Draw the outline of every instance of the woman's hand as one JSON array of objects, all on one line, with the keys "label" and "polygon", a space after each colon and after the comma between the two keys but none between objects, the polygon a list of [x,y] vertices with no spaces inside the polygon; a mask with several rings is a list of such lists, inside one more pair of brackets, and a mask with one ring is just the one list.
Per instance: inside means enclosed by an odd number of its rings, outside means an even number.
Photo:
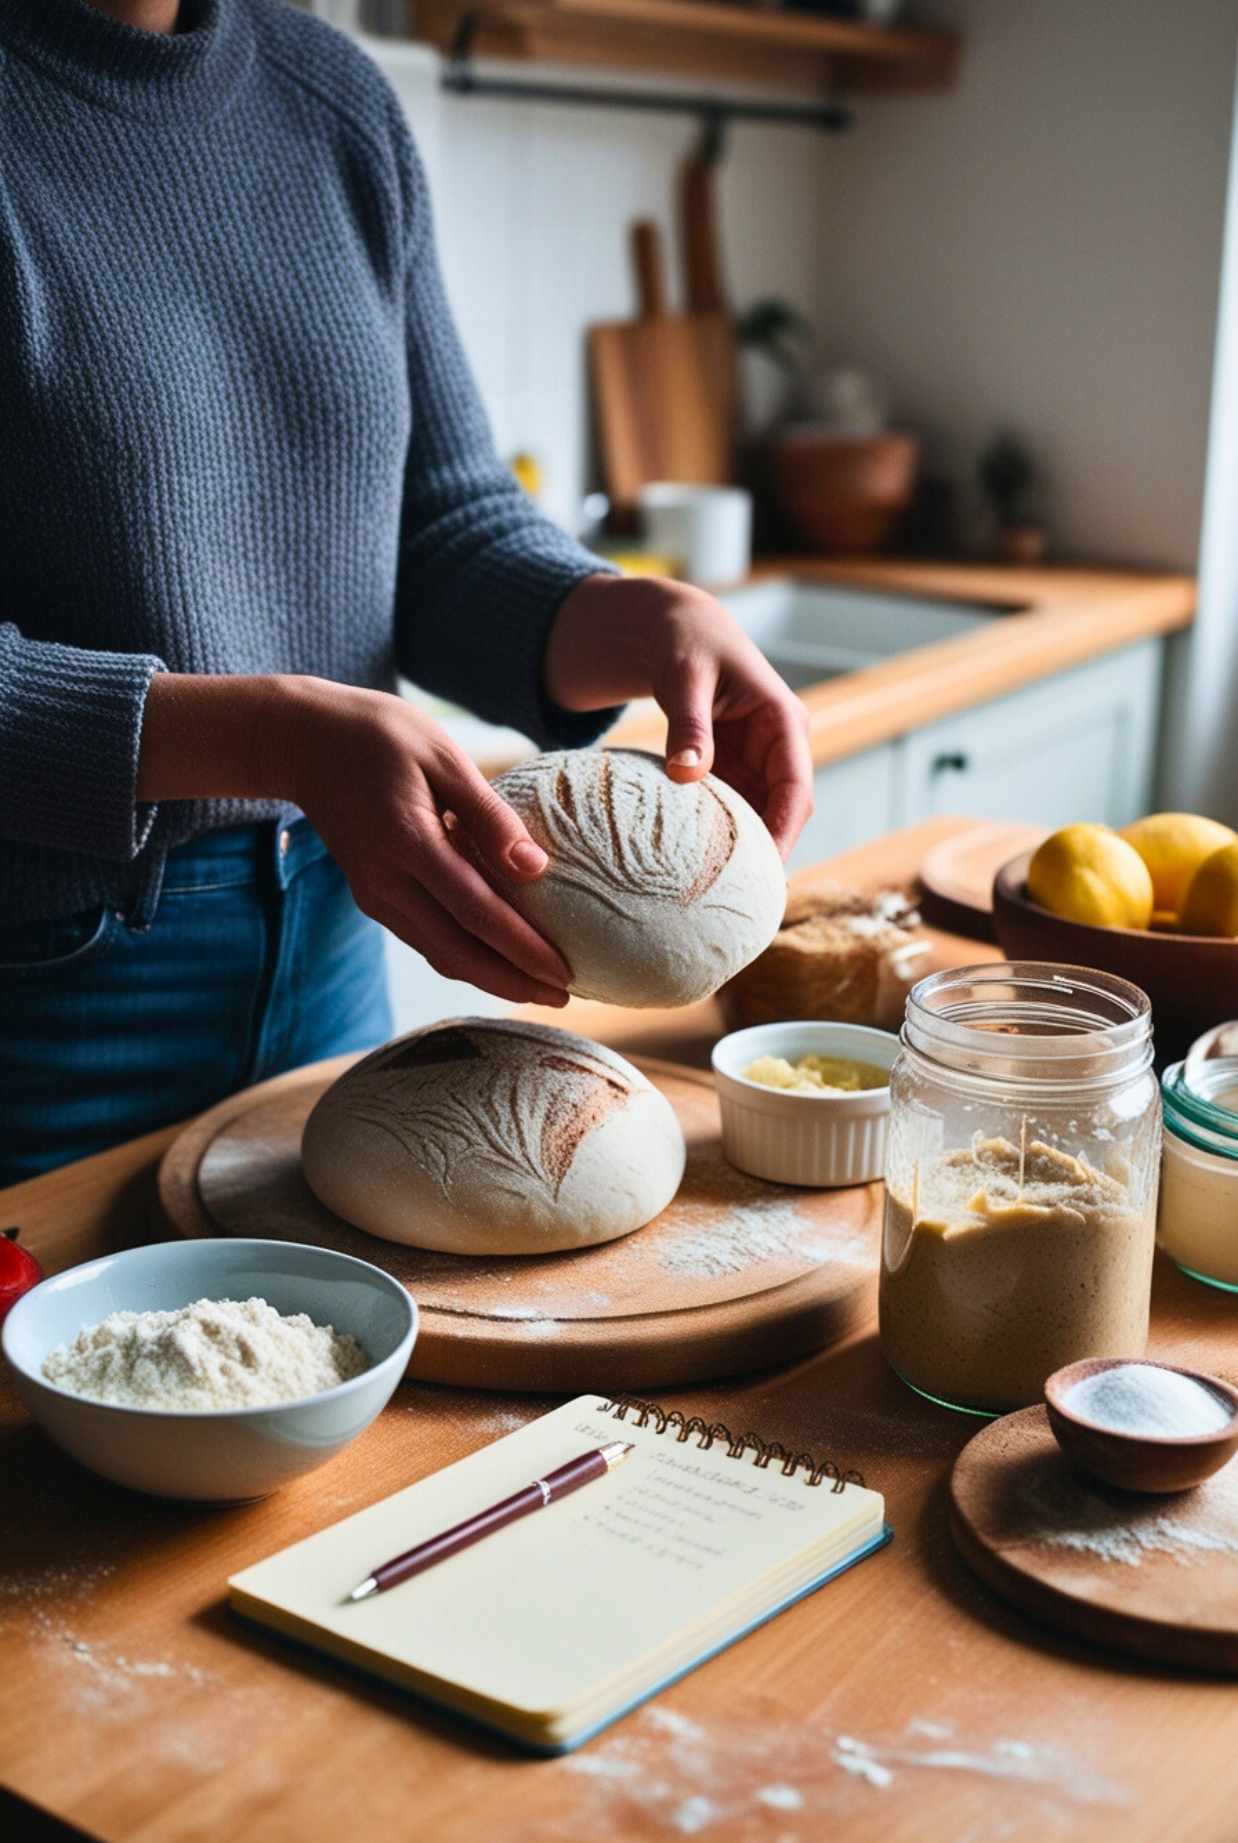
[{"label": "woman's hand", "polygon": [[652,693],[668,718],[667,763],[672,779],[692,782],[712,770],[743,794],[761,815],[785,859],[812,810],[812,768],[804,706],[720,604],[702,590],[669,581],[596,576],[584,580],[564,601],[551,632],[545,667],[546,692],[558,704],[578,712]]},{"label": "woman's hand", "polygon": [[438,725],[398,697],[310,678],[203,677],[159,674],[151,684],[144,720],[138,790],[143,801],[217,795],[286,799],[304,812],[346,875],[358,906],[422,954],[436,971],[517,1003],[566,1005],[569,969],[556,950],[499,895],[457,846],[461,832],[480,861],[505,880],[529,881],[543,873],[548,857],[471,761]]}]

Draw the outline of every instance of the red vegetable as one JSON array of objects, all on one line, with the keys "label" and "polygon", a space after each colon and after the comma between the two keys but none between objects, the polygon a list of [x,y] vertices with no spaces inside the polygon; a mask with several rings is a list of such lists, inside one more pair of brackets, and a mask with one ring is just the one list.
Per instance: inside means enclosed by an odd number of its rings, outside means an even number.
[{"label": "red vegetable", "polygon": [[36,1259],[19,1245],[16,1239],[17,1231],[11,1229],[0,1232],[0,1324],[18,1299],[44,1278],[43,1271]]}]

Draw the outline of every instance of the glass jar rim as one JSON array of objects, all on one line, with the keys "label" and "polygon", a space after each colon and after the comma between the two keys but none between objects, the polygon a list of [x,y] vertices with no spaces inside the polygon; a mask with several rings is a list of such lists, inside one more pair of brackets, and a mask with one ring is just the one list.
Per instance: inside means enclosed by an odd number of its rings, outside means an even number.
[{"label": "glass jar rim", "polygon": [[[1238,1160],[1238,1113],[1221,1105],[1186,1080],[1186,1062],[1179,1062],[1166,1069],[1162,1078],[1163,1112],[1166,1127],[1178,1137],[1200,1150],[1225,1158]],[[1218,1070],[1217,1085],[1228,1075],[1228,1088],[1235,1085],[1232,1071]]]},{"label": "glass jar rim", "polygon": [[984,963],[948,969],[919,980],[908,995],[901,1041],[929,1060],[968,1074],[1039,1086],[1086,1082],[1090,1087],[1124,1081],[1150,1067],[1152,1059],[1151,1005],[1145,993],[1129,981],[1092,969],[1048,962],[1017,961]]}]

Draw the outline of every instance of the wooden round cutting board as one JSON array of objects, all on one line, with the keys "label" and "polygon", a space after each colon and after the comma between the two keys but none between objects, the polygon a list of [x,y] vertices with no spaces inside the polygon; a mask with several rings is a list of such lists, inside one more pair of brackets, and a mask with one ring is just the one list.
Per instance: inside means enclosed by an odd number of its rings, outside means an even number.
[{"label": "wooden round cutting board", "polygon": [[1238,1675],[1238,1460],[1193,1491],[1164,1496],[1121,1492],[1071,1469],[1054,1439],[1044,1407],[1033,1407],[994,1421],[973,1438],[956,1460],[951,1482],[952,1533],[963,1557],[990,1587],[1028,1612],[1081,1637],[1167,1664]]},{"label": "wooden round cutting board", "polygon": [[921,913],[929,925],[991,943],[997,939],[993,917],[993,883],[998,870],[1021,852],[1033,850],[1047,835],[1047,828],[1026,823],[997,821],[979,823],[936,844],[927,852],[920,868]]},{"label": "wooden round cutting board", "polygon": [[659,1218],[629,1237],[580,1251],[528,1257],[461,1257],[382,1241],[352,1227],[316,1202],[300,1171],[300,1141],[303,1124],[317,1097],[353,1058],[341,1058],[249,1090],[199,1118],[172,1145],[161,1164],[158,1199],[171,1227],[186,1235],[246,1235],[313,1243],[358,1256],[383,1268],[408,1287],[423,1314],[409,1373],[425,1381],[498,1389],[642,1391],[787,1362],[845,1336],[871,1314],[879,1248],[881,1186],[822,1192],[774,1185],[738,1172],[722,1157],[717,1101],[709,1076],[666,1063],[637,1063],[673,1104],[684,1131],[689,1156],[680,1192]]}]

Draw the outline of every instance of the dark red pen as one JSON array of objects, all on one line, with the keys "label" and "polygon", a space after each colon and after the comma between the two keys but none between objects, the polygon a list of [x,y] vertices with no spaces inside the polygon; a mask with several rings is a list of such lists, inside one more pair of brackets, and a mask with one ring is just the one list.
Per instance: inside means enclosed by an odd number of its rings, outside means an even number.
[{"label": "dark red pen", "polygon": [[545,1507],[594,1480],[605,1476],[627,1458],[634,1446],[621,1440],[578,1456],[518,1492],[375,1568],[348,1596],[349,1601],[359,1601],[390,1588],[458,1552],[525,1515]]}]

